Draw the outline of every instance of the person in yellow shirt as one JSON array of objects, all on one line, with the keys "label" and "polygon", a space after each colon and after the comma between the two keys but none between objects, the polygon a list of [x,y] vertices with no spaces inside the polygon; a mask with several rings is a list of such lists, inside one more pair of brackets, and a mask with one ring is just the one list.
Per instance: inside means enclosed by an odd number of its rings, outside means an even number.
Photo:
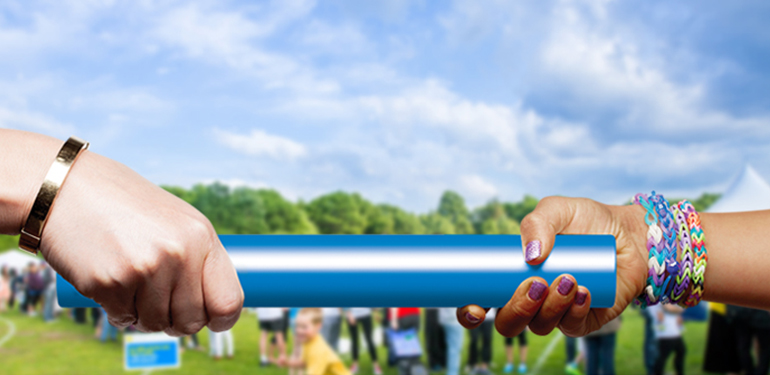
[{"label": "person in yellow shirt", "polygon": [[293,358],[286,360],[286,364],[291,368],[305,370],[305,375],[352,375],[337,355],[325,341],[319,333],[322,326],[322,314],[321,309],[315,308],[305,308],[299,311],[296,320],[296,338],[302,346],[302,352],[299,358]]}]

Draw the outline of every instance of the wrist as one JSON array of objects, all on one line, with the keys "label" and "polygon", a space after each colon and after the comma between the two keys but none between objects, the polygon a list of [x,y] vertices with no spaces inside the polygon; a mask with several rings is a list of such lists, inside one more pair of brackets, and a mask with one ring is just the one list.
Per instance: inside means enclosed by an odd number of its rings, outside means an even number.
[{"label": "wrist", "polygon": [[14,130],[0,129],[0,147],[3,151],[0,164],[0,233],[11,235],[19,234],[29,214],[38,192],[52,163],[61,147],[62,141],[38,134]]}]

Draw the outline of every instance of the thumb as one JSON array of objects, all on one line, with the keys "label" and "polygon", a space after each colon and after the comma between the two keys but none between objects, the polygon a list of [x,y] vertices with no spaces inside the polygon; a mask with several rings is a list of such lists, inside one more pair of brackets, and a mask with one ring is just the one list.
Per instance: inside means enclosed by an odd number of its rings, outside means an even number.
[{"label": "thumb", "polygon": [[522,220],[521,225],[521,235],[524,251],[525,261],[531,265],[538,265],[545,261],[552,250],[556,234],[563,232],[571,222],[576,212],[576,200],[562,197],[547,197],[540,200],[535,209]]}]

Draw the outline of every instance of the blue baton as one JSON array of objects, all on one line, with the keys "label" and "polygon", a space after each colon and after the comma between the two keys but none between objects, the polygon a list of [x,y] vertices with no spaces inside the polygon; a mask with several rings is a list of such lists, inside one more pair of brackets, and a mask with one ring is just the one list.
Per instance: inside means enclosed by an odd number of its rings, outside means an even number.
[{"label": "blue baton", "polygon": [[[505,306],[522,280],[532,276],[540,276],[550,283],[561,274],[568,273],[574,276],[579,284],[591,290],[591,307],[606,308],[614,306],[616,289],[616,257],[615,238],[610,235],[558,235],[554,247],[547,261],[537,267],[525,264],[519,235],[221,235],[220,239],[227,251],[237,271],[245,296],[244,307],[457,307],[472,304],[488,307]],[[96,303],[78,293],[70,283],[58,276],[58,302],[63,307],[98,307]]]}]

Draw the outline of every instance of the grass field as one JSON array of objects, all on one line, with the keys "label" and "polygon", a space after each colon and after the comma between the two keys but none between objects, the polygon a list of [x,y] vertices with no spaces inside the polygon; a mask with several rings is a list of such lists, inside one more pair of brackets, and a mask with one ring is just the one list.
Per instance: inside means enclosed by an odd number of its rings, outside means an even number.
[{"label": "grass field", "polygon": [[[39,317],[31,318],[13,311],[0,314],[0,374],[118,374],[125,373],[122,366],[122,344],[112,342],[104,344],[95,339],[90,325],[78,325],[67,317],[62,317],[54,323],[44,323]],[[286,374],[286,370],[275,368],[260,368],[258,364],[258,332],[255,315],[245,313],[234,329],[236,352],[235,359],[215,362],[206,353],[188,350],[183,353],[181,369],[158,371],[152,373],[211,374],[262,374],[271,375]],[[642,357],[643,320],[636,310],[628,310],[623,317],[623,326],[619,334],[616,358],[617,374],[643,374]],[[563,374],[565,356],[564,341],[558,331],[544,337],[529,334],[530,353],[528,363],[531,374],[537,369],[537,361],[542,358],[538,374]],[[706,323],[689,322],[686,326],[687,361],[685,370],[689,374],[699,374],[704,350]],[[505,362],[502,336],[495,335],[493,372],[499,375]],[[367,354],[363,354],[360,374],[372,374],[372,369]],[[553,340],[557,340],[550,355],[544,356],[544,352]],[[396,370],[384,367],[386,375],[396,375]],[[207,347],[207,334],[203,333],[198,336]],[[385,348],[380,348],[381,358],[385,358]],[[7,336],[12,327],[16,330],[12,336]],[[349,356],[343,355],[344,361],[349,362]],[[2,344],[4,336],[9,339]]]}]

